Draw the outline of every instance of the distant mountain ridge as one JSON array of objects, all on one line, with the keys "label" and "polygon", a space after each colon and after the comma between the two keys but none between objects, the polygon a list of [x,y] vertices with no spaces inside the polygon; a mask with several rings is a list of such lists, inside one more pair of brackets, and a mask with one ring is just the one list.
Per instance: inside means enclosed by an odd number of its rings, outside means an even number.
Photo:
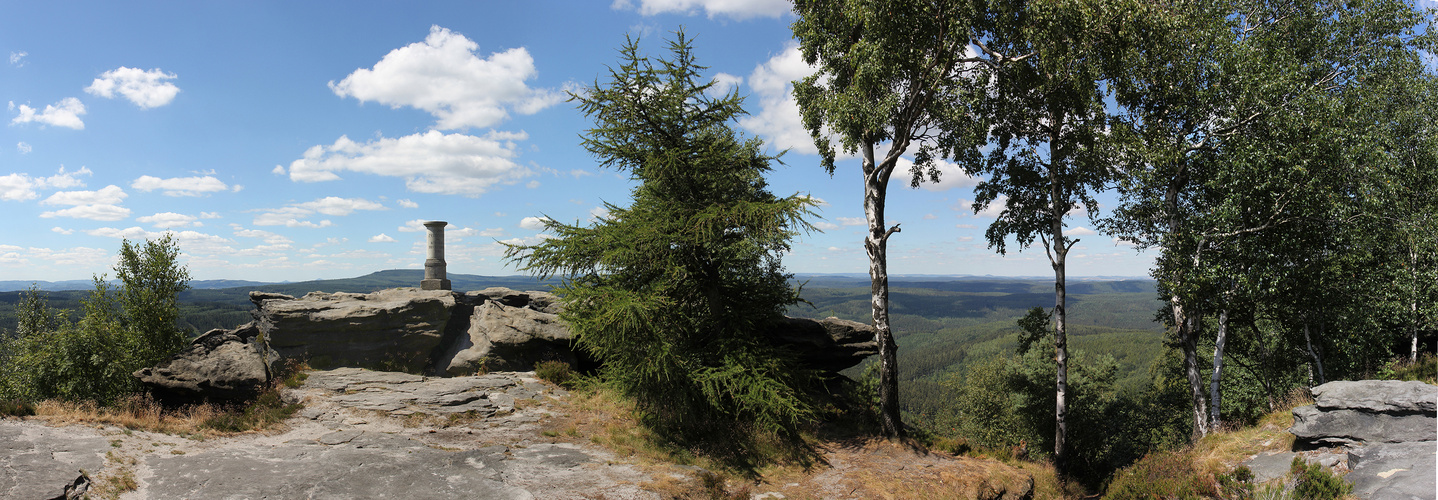
[{"label": "distant mountain ridge", "polygon": [[[423,269],[394,269],[378,271],[358,277],[320,280],[272,282],[221,279],[211,280],[194,280],[190,282],[191,290],[214,290],[245,288],[282,293],[303,290],[300,294],[316,291],[340,291],[353,292],[361,288],[365,292],[386,288],[416,286],[423,277]],[[503,286],[520,290],[530,287],[560,284],[559,279],[541,280],[527,276],[488,276],[450,273],[449,277],[455,290],[475,290],[493,286]],[[979,282],[999,282],[1052,280],[1051,276],[1025,276],[894,274],[889,279],[896,285],[920,282],[924,283],[956,281]],[[90,280],[41,281],[37,280],[0,280],[0,292],[23,291],[34,285],[44,291],[91,290],[94,283]],[[863,273],[804,273],[794,275],[798,282],[808,281],[815,286],[868,286],[869,277]],[[1108,276],[1070,277],[1070,281],[1119,281],[1152,282],[1146,277]],[[109,280],[110,285],[118,285],[118,280]]]}]

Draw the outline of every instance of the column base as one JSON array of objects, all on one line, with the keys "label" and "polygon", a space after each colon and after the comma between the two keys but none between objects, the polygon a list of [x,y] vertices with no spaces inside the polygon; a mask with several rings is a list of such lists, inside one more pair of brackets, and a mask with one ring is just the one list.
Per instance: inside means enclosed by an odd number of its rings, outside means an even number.
[{"label": "column base", "polygon": [[420,286],[421,290],[452,290],[451,280],[445,279],[422,279]]}]

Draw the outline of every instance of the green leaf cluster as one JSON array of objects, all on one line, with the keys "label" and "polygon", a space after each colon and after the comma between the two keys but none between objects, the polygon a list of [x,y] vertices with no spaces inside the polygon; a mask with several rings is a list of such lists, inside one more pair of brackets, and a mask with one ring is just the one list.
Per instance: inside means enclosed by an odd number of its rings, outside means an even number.
[{"label": "green leaf cluster", "polygon": [[17,310],[19,318],[16,333],[0,342],[0,399],[40,400],[44,399],[91,400],[106,405],[138,389],[131,372],[155,364],[185,345],[186,333],[174,326],[178,313],[177,294],[188,288],[189,274],[177,261],[179,248],[168,234],[159,239],[135,244],[123,241],[116,271],[123,285],[114,291],[101,275],[94,277],[94,290],[81,302],[81,317],[73,322],[68,311],[51,309],[44,295],[33,287],[23,295]]},{"label": "green leaf cluster", "polygon": [[607,167],[627,174],[638,183],[628,208],[606,203],[609,213],[588,224],[546,221],[547,230],[555,236],[536,245],[508,247],[507,257],[529,272],[566,278],[556,290],[566,304],[561,318],[569,324],[579,348],[602,362],[601,377],[638,402],[646,423],[673,440],[732,446],[743,442],[742,431],[749,428],[792,436],[815,412],[803,393],[808,377],[762,335],[799,296],[779,261],[792,235],[811,228],[805,220],[816,203],[807,196],[776,197],[767,190],[764,175],[778,158],[762,153],[760,140],[743,138],[731,125],[744,112],[737,94],[715,95],[694,59],[690,43],[681,30],[669,44],[669,58],[653,60],[641,55],[638,40],[629,39],[621,50],[621,64],[611,68],[607,79],[571,97],[595,124],[584,136],[583,145]]}]

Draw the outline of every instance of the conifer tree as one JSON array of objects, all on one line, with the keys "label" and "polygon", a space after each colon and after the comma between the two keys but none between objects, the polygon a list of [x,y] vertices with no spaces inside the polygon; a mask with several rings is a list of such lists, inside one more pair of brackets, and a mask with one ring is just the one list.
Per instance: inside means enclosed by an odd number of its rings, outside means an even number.
[{"label": "conifer tree", "polygon": [[681,30],[669,44],[670,58],[653,60],[641,55],[637,40],[629,39],[622,48],[620,66],[610,68],[608,79],[570,97],[595,124],[584,136],[583,146],[600,160],[600,166],[626,173],[637,182],[629,208],[606,203],[609,214],[586,226],[547,220],[546,229],[556,237],[531,246],[510,246],[506,258],[544,277],[562,276],[563,314],[580,348],[602,361],[601,377],[638,402],[646,423],[672,440],[713,442],[723,431],[746,430],[747,423],[788,436],[812,414],[801,389],[805,377],[760,334],[800,298],[779,260],[792,236],[811,227],[804,219],[816,203],[806,196],[776,197],[767,190],[764,175],[778,158],[762,154],[760,140],[744,138],[731,127],[743,112],[738,94],[715,96],[694,59],[690,42]]}]

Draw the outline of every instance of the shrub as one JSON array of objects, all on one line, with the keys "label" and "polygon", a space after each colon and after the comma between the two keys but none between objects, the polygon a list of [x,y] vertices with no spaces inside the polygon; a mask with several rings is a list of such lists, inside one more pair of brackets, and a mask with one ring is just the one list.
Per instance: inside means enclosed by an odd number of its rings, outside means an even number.
[{"label": "shrub", "polygon": [[563,386],[572,380],[575,374],[569,364],[561,361],[553,360],[540,362],[535,365],[535,373],[538,378]]},{"label": "shrub", "polygon": [[189,273],[177,263],[179,251],[173,239],[169,235],[137,245],[124,240],[115,270],[122,283],[118,291],[112,290],[103,275],[94,276],[94,289],[82,302],[82,315],[78,322],[71,322],[67,311],[52,310],[36,287],[23,294],[17,308],[18,322],[16,335],[0,344],[0,398],[17,398],[33,401],[55,399],[70,401],[93,400],[101,404],[109,404],[139,388],[130,374],[140,368],[153,365],[184,345],[185,334],[174,325],[178,310],[178,293],[188,288]]},{"label": "shrub", "polygon": [[28,402],[17,399],[7,399],[5,400],[0,400],[0,416],[14,416],[19,417],[35,415],[35,407]]},{"label": "shrub", "polygon": [[1348,483],[1319,464],[1309,464],[1301,457],[1295,456],[1291,464],[1290,473],[1295,480],[1294,493],[1295,497],[1307,500],[1338,500],[1351,492],[1352,485]]}]

